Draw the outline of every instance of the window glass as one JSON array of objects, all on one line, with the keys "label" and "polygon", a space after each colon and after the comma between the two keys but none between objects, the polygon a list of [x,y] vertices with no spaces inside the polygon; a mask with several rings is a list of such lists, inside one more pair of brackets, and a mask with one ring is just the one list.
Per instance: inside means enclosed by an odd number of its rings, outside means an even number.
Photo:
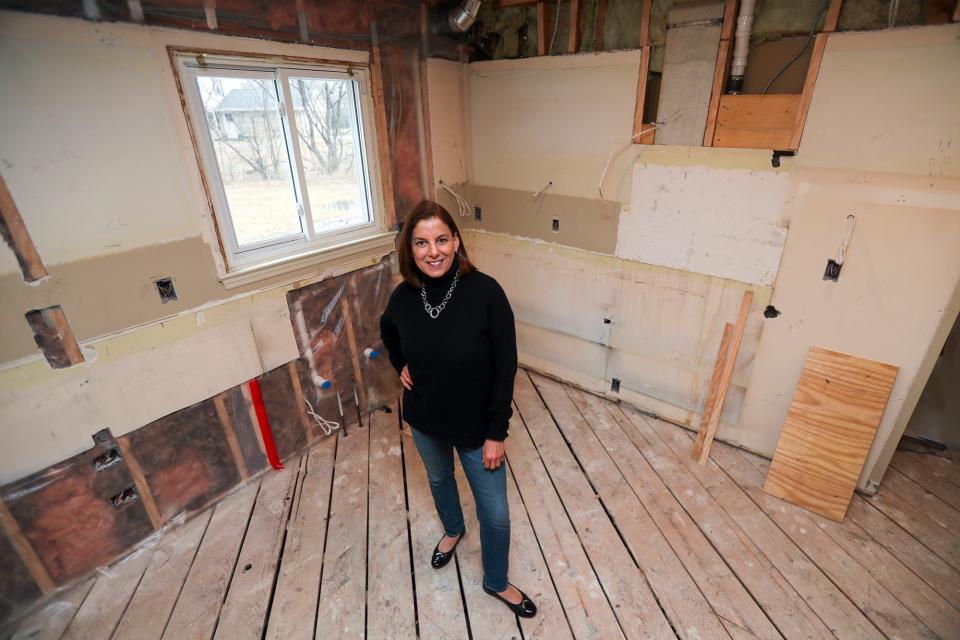
[{"label": "window glass", "polygon": [[259,247],[302,234],[301,218],[298,212],[290,163],[280,112],[276,81],[269,77],[248,77],[201,75],[196,78],[200,94],[238,249]]},{"label": "window glass", "polygon": [[314,230],[318,234],[368,222],[369,217],[363,155],[356,110],[356,81],[307,77],[291,77],[289,81],[301,157]]}]

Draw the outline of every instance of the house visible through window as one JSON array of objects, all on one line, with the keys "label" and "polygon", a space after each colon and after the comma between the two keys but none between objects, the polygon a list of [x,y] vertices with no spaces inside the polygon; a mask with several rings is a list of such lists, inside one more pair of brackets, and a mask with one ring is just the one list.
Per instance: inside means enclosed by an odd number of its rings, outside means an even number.
[{"label": "house visible through window", "polygon": [[229,267],[240,268],[314,251],[381,232],[375,198],[371,188],[372,126],[365,126],[371,115],[366,70],[247,63],[231,59],[218,60],[190,55],[179,58],[185,92]]}]

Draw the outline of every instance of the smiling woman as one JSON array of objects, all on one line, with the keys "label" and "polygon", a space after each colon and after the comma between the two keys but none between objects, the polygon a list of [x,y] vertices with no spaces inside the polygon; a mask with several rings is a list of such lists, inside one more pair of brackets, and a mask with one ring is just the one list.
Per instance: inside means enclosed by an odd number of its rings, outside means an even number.
[{"label": "smiling woman", "polygon": [[503,601],[515,614],[527,617],[535,615],[536,607],[526,595],[507,581],[510,532],[503,442],[507,435],[514,380],[518,366],[513,313],[503,290],[493,278],[476,270],[470,261],[454,219],[441,205],[424,200],[409,214],[401,233],[398,252],[404,281],[396,287],[381,318],[381,337],[404,388],[403,417],[411,426],[414,440],[426,468],[435,505],[445,532],[429,560],[434,569],[445,567],[466,530],[453,471],[453,450],[457,451],[477,504],[482,555],[484,592]]}]

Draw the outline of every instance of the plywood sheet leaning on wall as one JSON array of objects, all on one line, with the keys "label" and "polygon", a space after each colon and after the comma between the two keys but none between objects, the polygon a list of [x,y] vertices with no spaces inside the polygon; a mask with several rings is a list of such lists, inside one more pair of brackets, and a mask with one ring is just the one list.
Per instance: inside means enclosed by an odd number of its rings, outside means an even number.
[{"label": "plywood sheet leaning on wall", "polygon": [[808,353],[764,487],[763,491],[838,521],[843,519],[874,437],[899,369],[894,366],[813,346]]}]

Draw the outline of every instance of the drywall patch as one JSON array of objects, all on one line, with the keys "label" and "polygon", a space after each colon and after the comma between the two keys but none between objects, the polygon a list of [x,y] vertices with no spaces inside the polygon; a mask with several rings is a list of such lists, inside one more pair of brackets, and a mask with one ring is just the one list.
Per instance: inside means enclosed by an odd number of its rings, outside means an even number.
[{"label": "drywall patch", "polygon": [[616,247],[620,204],[615,202],[604,202],[595,198],[585,198],[554,194],[548,191],[537,195],[533,192],[470,184],[455,187],[473,207],[480,207],[484,213],[479,221],[472,217],[458,218],[458,225],[464,228],[476,228],[494,232],[544,240],[564,245],[612,255]]},{"label": "drywall patch", "polygon": [[789,174],[782,172],[636,164],[634,170],[630,212],[620,215],[616,255],[622,258],[754,284],[768,286],[774,282],[787,233],[780,220],[789,189]]}]

